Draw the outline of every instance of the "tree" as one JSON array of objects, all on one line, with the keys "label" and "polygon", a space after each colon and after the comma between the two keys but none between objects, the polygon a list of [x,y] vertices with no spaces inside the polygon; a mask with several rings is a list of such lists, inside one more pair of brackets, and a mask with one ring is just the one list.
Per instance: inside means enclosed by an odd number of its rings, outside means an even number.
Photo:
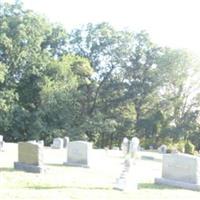
[{"label": "tree", "polygon": [[154,109],[157,102],[157,90],[159,86],[160,88],[161,83],[158,74],[158,70],[159,66],[158,64],[158,60],[162,52],[161,48],[152,43],[147,33],[142,31],[132,36],[131,50],[128,55],[124,69],[124,79],[123,81],[126,85],[126,93],[124,97],[127,100],[134,103],[135,113],[135,127],[133,131],[136,134],[142,136],[141,124],[147,123],[146,126],[149,122],[149,120],[144,120],[149,113]]},{"label": "tree", "polygon": [[19,1],[12,5],[11,4],[1,3],[0,12],[0,90],[1,94],[0,101],[0,115],[1,117],[0,130],[4,135],[6,140],[14,141],[40,138],[40,134],[45,128],[41,113],[42,98],[41,93],[43,89],[45,81],[44,76],[51,62],[56,62],[63,53],[65,44],[67,39],[67,35],[63,28],[59,26],[50,24],[46,19],[29,10],[24,10],[22,5]]},{"label": "tree", "polygon": [[160,75],[163,81],[162,87],[159,93],[161,101],[160,102],[161,108],[165,116],[165,128],[163,128],[163,135],[167,135],[175,139],[175,140],[184,139],[186,140],[189,136],[195,129],[197,121],[199,114],[199,101],[197,100],[198,92],[195,92],[198,87],[199,89],[199,82],[194,79],[195,78],[196,68],[198,66],[193,56],[189,52],[182,50],[178,50],[166,48],[159,62],[160,68]]},{"label": "tree", "polygon": [[[125,55],[129,48],[129,40],[130,34],[127,32],[117,31],[112,28],[108,23],[104,23],[94,25],[89,24],[85,27],[78,29],[73,30],[69,37],[70,41],[69,50],[70,53],[88,58],[92,67],[94,71],[93,76],[89,77],[91,84],[89,84],[85,87],[80,88],[83,95],[82,106],[82,112],[81,116],[86,116],[85,121],[83,121],[83,127],[91,126],[93,124],[100,127],[104,124],[109,120],[114,121],[114,114],[110,115],[106,110],[116,107],[116,103],[120,105],[120,98],[123,92],[123,84],[120,83],[120,68],[123,63],[123,55]],[[96,135],[100,134],[100,136],[104,137],[104,133],[103,130],[98,133],[94,131],[86,129],[85,132],[88,137],[92,140]],[[99,121],[99,125],[92,120],[97,118],[95,117],[99,112],[102,113],[101,118]]]},{"label": "tree", "polygon": [[101,147],[117,145],[119,146],[124,136],[130,138],[134,135],[158,145],[166,139],[177,141],[181,139],[190,140],[199,148],[199,90],[199,82],[197,74],[199,62],[194,63],[194,58],[186,51],[160,47],[153,43],[147,33],[143,31],[136,33],[116,30],[108,23],[91,24],[75,29],[69,35],[61,25],[52,24],[44,18],[30,10],[25,10],[19,1],[12,5],[1,2],[0,11],[0,131],[7,141],[15,141],[35,139],[44,139],[48,145],[54,137],[68,135],[72,140],[81,139],[93,141],[97,147]]},{"label": "tree", "polygon": [[90,84],[87,77],[92,75],[92,70],[87,59],[76,56],[68,56],[70,55],[62,57],[61,61],[56,61],[52,62],[45,73],[45,81],[41,93],[41,105],[40,109],[42,112],[42,120],[45,125],[45,129],[42,134],[43,139],[47,139],[51,141],[52,138],[58,136],[63,136],[68,135],[72,139],[81,139],[85,133],[81,131],[80,125],[82,116],[81,113],[82,109],[80,99],[85,97],[79,92],[79,87],[83,87],[88,84]]}]

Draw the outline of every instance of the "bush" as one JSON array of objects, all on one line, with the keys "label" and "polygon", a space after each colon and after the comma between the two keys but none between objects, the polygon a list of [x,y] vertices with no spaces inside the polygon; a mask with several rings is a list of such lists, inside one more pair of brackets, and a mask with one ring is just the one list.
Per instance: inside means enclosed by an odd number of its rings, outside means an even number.
[{"label": "bush", "polygon": [[142,139],[140,142],[140,146],[144,148],[145,149],[149,149],[151,145],[152,146],[155,148],[155,139],[153,138],[144,138],[146,139]]},{"label": "bush", "polygon": [[166,152],[167,153],[172,153],[172,149],[168,148]]},{"label": "bush", "polygon": [[168,146],[167,153],[173,153],[177,152],[177,145],[175,144],[169,144]]},{"label": "bush", "polygon": [[162,138],[161,144],[165,144],[165,145],[169,146],[174,143],[173,142],[172,138],[164,138],[163,140]]},{"label": "bush", "polygon": [[185,153],[191,154],[194,155],[195,146],[189,141],[188,140],[185,144]]},{"label": "bush", "polygon": [[177,143],[176,144],[175,146],[176,148],[179,152],[184,153],[185,151],[185,141],[181,140]]}]

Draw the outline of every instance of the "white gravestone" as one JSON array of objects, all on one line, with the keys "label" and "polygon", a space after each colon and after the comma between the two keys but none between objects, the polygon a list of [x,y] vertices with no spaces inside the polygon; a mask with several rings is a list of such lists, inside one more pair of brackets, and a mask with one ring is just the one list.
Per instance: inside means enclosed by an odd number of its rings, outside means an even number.
[{"label": "white gravestone", "polygon": [[40,173],[44,171],[43,162],[43,147],[40,145],[35,143],[29,142],[22,142],[18,143],[18,162],[15,162],[14,164],[14,168],[18,170],[21,170],[29,172]]},{"label": "white gravestone", "polygon": [[68,147],[69,141],[69,137],[64,137],[63,142],[63,147],[66,148]]},{"label": "white gravestone", "polygon": [[83,141],[72,141],[74,142],[69,142],[67,156],[67,162],[63,164],[65,164],[71,166],[89,167],[90,167],[91,154],[92,148],[92,143],[87,142]]},{"label": "white gravestone", "polygon": [[164,145],[161,145],[158,149],[159,152],[162,153],[166,153],[167,151],[167,146],[163,144]]},{"label": "white gravestone", "polygon": [[123,140],[122,145],[121,143],[121,148],[124,155],[126,155],[128,152],[129,146],[129,142],[128,138],[124,137]]},{"label": "white gravestone", "polygon": [[139,142],[140,142],[138,138],[137,137],[133,137],[130,142],[129,152],[130,152],[132,158],[136,158],[138,150],[139,150]]},{"label": "white gravestone", "polygon": [[42,146],[44,146],[44,140],[41,140],[37,141],[38,144]]},{"label": "white gravestone", "polygon": [[59,149],[63,148],[63,139],[61,138],[54,138],[53,140],[53,144],[50,146],[55,149]]},{"label": "white gravestone", "polygon": [[4,145],[3,139],[3,135],[0,135],[0,151],[3,151],[3,143]]},{"label": "white gravestone", "polygon": [[163,157],[162,178],[156,178],[155,181],[157,183],[175,186],[183,188],[196,190],[200,190],[200,158],[198,157],[187,154],[182,154],[176,153],[178,154],[164,154]]}]

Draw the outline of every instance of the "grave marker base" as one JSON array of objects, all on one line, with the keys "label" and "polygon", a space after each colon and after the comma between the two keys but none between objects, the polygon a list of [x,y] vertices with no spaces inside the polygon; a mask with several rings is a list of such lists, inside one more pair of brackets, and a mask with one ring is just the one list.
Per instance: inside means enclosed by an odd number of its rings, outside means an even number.
[{"label": "grave marker base", "polygon": [[14,167],[16,170],[20,170],[28,172],[37,173],[42,173],[46,171],[46,167],[45,169],[44,166],[39,166],[28,164],[21,162],[14,162]]},{"label": "grave marker base", "polygon": [[179,187],[181,188],[193,190],[200,191],[200,184],[196,184],[188,183],[180,181],[173,180],[164,178],[156,178],[155,181],[156,184],[160,184],[172,186]]}]

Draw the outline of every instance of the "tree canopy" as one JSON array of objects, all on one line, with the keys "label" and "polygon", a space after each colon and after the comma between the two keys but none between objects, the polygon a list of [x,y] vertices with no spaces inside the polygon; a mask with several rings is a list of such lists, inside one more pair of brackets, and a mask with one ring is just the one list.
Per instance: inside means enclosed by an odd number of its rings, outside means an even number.
[{"label": "tree canopy", "polygon": [[98,147],[120,145],[123,137],[129,137],[137,136],[142,140],[142,145],[146,146],[153,144],[157,146],[168,141],[191,140],[199,150],[200,146],[200,135],[199,116],[200,100],[198,73],[199,60],[188,51],[181,49],[175,49],[159,46],[152,41],[148,33],[144,31],[134,32],[116,29],[107,23],[89,24],[77,28],[68,33],[61,25],[51,23],[45,18],[30,10],[24,10],[22,3],[9,4],[1,3],[0,12],[0,133],[4,135],[5,141],[16,141],[36,139],[44,139],[46,144],[52,142],[53,137],[69,135],[72,140],[81,139],[92,141]]}]

